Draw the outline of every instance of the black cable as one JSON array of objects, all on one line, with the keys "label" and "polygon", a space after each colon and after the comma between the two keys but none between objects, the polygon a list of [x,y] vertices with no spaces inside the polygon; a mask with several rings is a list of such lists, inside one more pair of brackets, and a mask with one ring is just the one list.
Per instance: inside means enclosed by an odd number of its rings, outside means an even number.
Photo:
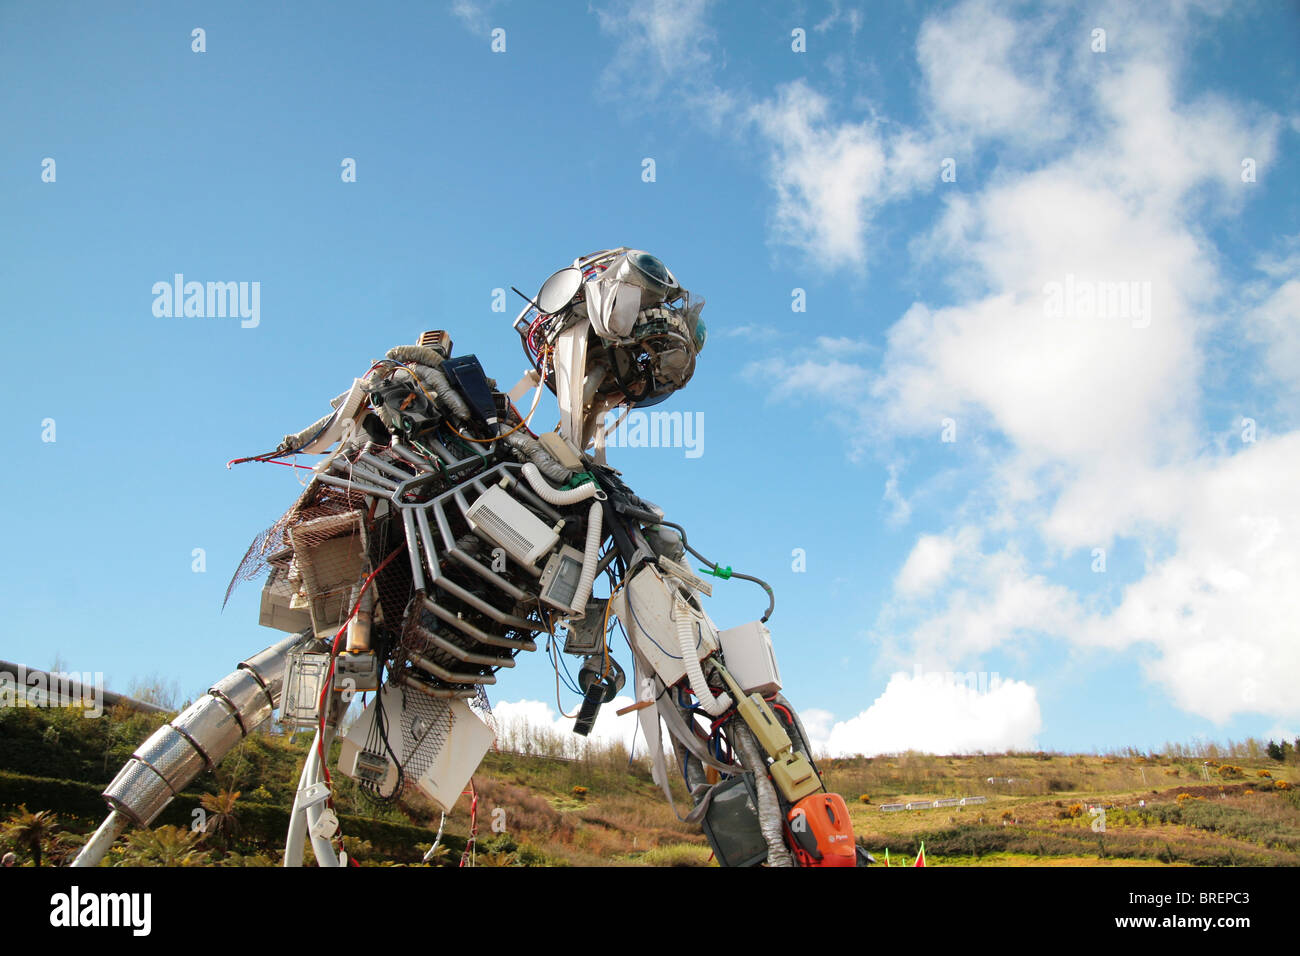
[{"label": "black cable", "polygon": [[[769,602],[767,612],[759,619],[764,623],[768,620],[774,611],[775,601],[774,591],[768,583],[757,577],[734,571],[729,572],[729,577],[744,579],[757,584],[764,589],[768,596]],[[685,530],[681,525],[661,519],[657,523],[677,530],[682,540],[683,548],[709,567],[713,571],[717,571],[720,566],[707,558],[688,544]]]}]

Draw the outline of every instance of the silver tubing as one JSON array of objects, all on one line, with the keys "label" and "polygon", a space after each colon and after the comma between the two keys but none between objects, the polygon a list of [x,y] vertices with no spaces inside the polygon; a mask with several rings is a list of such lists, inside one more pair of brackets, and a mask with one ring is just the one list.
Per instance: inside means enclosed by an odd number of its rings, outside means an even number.
[{"label": "silver tubing", "polygon": [[358,492],[374,497],[390,499],[389,491],[382,488],[336,477],[331,475],[317,474],[316,479],[326,484],[346,490]]},{"label": "silver tubing", "polygon": [[513,668],[515,664],[514,658],[509,656],[499,657],[474,653],[458,646],[437,634],[417,625],[413,630],[417,635],[444,652],[453,656],[466,663],[489,666]]},{"label": "silver tubing", "polygon": [[436,471],[431,462],[415,453],[399,445],[393,445],[392,448],[393,453],[415,466],[422,471],[428,473],[435,473]]},{"label": "silver tubing", "polygon": [[411,475],[392,464],[366,452],[361,452],[359,459],[371,465],[374,469],[399,482],[403,482],[410,479]]},{"label": "silver tubing", "polygon": [[399,674],[393,679],[402,686],[410,688],[433,698],[440,699],[458,698],[467,699],[475,697],[477,693],[477,689],[435,688],[405,674]]},{"label": "silver tubing", "polygon": [[485,632],[439,605],[426,596],[423,599],[423,605],[437,617],[471,637],[490,645],[529,651],[536,651],[536,644],[530,640],[519,640],[507,638]]},{"label": "silver tubing", "polygon": [[431,675],[449,683],[466,684],[484,684],[491,685],[496,683],[495,675],[489,675],[454,672],[442,667],[425,656],[413,652],[409,654],[411,662],[420,669]]},{"label": "silver tubing", "polygon": [[[411,509],[401,507],[400,512],[402,516],[412,575],[418,593],[427,591],[416,533],[416,521]],[[432,555],[429,562],[436,570],[436,560]]]}]

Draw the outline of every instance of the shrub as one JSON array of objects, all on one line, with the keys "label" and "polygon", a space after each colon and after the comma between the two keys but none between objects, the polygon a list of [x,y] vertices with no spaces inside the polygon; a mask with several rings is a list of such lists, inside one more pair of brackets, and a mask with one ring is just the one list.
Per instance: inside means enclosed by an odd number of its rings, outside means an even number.
[{"label": "shrub", "polygon": [[1271,772],[1266,769],[1261,769],[1257,771],[1256,776],[1262,778],[1271,778]]},{"label": "shrub", "polygon": [[710,865],[711,849],[707,846],[680,843],[656,847],[645,852],[640,858],[643,863],[653,866],[674,867],[698,867]]},{"label": "shrub", "polygon": [[572,789],[572,793],[574,797],[580,800],[584,799],[589,792],[588,788],[581,786],[574,786]]},{"label": "shrub", "polygon": [[859,797],[860,802],[864,804],[870,804],[871,800],[869,794],[861,794]]}]

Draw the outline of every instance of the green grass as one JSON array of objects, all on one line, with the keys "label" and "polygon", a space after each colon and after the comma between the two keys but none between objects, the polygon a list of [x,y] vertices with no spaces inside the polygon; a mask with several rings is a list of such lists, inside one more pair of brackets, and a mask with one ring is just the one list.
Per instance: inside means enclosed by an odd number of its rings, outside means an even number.
[{"label": "green grass", "polygon": [[[1300,766],[1267,760],[1245,745],[1224,749],[1220,763],[1242,768],[1240,775],[1203,765],[1207,753],[1172,747],[1170,754],[1076,755],[1032,753],[935,756],[916,753],[820,761],[826,784],[847,798],[857,837],[883,862],[886,846],[895,864],[911,861],[924,840],[930,865],[1300,865],[1300,786],[1287,792],[1283,784],[1300,784]],[[698,828],[679,823],[651,778],[648,763],[618,746],[593,746],[516,725],[502,731],[502,743],[530,754],[491,752],[473,777],[479,798],[479,860],[488,865],[709,865],[710,850]],[[32,810],[55,810],[74,838],[93,829],[106,811],[99,792],[139,743],[167,718],[121,710],[90,721],[72,710],[0,709],[0,817],[23,802]],[[205,773],[165,811],[157,823],[185,827],[201,795],[223,789],[242,791],[236,808],[242,831],[230,846],[203,846],[205,863],[250,866],[278,861],[289,808],[310,736],[267,733],[244,740],[224,761],[217,777]],[[440,815],[430,803],[417,798],[401,806],[373,804],[350,780],[335,774],[335,795],[349,852],[364,865],[415,864],[432,839]],[[442,865],[456,865],[470,829],[468,800],[462,798],[447,818]],[[981,805],[882,814],[879,803],[978,795],[989,798]],[[1106,832],[1093,832],[1086,804],[1108,806]],[[688,802],[679,780],[672,786],[679,808]]]}]

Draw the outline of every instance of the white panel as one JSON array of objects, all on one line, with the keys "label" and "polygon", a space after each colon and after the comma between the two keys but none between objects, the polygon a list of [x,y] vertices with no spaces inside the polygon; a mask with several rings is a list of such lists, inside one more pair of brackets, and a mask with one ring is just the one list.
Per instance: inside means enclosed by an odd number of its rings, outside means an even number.
[{"label": "white panel", "polygon": [[[686,675],[678,646],[676,623],[672,617],[675,587],[666,582],[655,567],[647,565],[634,575],[617,596],[613,610],[636,645],[666,685],[675,684]],[[697,613],[696,652],[701,660],[717,649],[717,633],[708,618]]]},{"label": "white panel", "polygon": [[762,622],[754,621],[720,632],[719,638],[726,668],[747,694],[756,692],[768,696],[782,689],[781,679],[768,628]]}]

